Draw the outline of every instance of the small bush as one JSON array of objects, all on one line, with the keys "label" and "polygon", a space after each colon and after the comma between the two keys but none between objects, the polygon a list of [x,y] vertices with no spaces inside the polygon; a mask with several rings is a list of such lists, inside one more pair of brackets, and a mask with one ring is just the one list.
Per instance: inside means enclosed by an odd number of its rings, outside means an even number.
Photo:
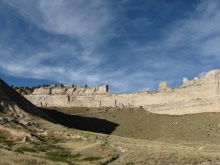
[{"label": "small bush", "polygon": [[86,157],[88,158],[84,158],[83,160],[88,161],[97,161],[102,159],[102,157]]},{"label": "small bush", "polygon": [[53,151],[51,152],[47,152],[46,154],[47,156],[56,157],[70,157],[71,155],[72,154],[68,151]]},{"label": "small bush", "polygon": [[36,152],[36,150],[32,148],[24,146],[22,147],[20,147],[15,150],[18,152],[22,152],[20,153],[27,152]]},{"label": "small bush", "polygon": [[72,163],[70,162],[77,158],[81,156],[81,154],[72,155],[71,152],[67,151],[59,150],[61,151],[56,151],[48,152],[45,154],[46,158],[53,161],[57,161],[61,162]]},{"label": "small bush", "polygon": [[10,137],[11,137],[11,136],[9,132],[5,130],[1,130],[0,135],[0,139],[6,139]]},{"label": "small bush", "polygon": [[46,147],[44,146],[36,146],[36,150],[40,152],[46,152]]},{"label": "small bush", "polygon": [[76,153],[78,154],[72,155],[72,158],[77,158],[81,156],[81,154],[80,153]]},{"label": "small bush", "polygon": [[0,139],[0,144],[5,145],[9,147],[13,147],[11,146],[15,145],[14,141],[5,139],[1,138],[3,139]]}]

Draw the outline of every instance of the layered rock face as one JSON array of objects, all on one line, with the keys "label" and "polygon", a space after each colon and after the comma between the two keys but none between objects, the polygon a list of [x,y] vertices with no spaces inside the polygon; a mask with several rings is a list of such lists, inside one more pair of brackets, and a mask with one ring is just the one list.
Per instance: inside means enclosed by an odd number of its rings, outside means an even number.
[{"label": "layered rock face", "polygon": [[108,91],[108,86],[106,85],[98,87],[90,87],[80,88],[68,86],[60,87],[56,87],[52,86],[48,87],[44,87],[38,88],[33,91],[32,95],[89,95],[102,94],[106,94]]},{"label": "layered rock face", "polygon": [[126,108],[141,107],[149,111],[154,113],[165,114],[177,115],[190,113],[213,112],[220,112],[220,101],[219,103],[220,95],[220,70],[212,70],[205,75],[205,77],[199,78],[197,77],[192,80],[189,80],[186,78],[183,79],[183,85],[179,87],[174,89],[168,88],[165,82],[162,82],[159,87],[158,91],[154,92],[148,92],[125,94],[112,94],[108,93],[108,86],[97,87],[91,88],[55,88],[53,87],[36,89],[31,95],[25,95],[26,98],[33,103],[38,106],[57,107],[113,107]]}]

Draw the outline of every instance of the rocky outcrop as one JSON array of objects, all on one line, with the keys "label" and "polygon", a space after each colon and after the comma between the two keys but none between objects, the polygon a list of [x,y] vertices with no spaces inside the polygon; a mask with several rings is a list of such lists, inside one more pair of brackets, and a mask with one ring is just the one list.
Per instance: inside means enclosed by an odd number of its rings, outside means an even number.
[{"label": "rocky outcrop", "polygon": [[38,106],[57,107],[113,107],[124,108],[141,107],[149,111],[154,113],[167,114],[185,114],[189,113],[214,112],[220,112],[220,104],[219,100],[220,92],[220,70],[213,70],[209,72],[202,78],[197,77],[192,80],[189,80],[186,78],[183,79],[183,85],[179,87],[174,89],[168,88],[166,82],[162,82],[159,87],[158,91],[154,92],[148,92],[125,94],[111,94],[107,92],[107,86],[88,88],[62,88],[62,90],[52,89],[57,91],[55,93],[45,94],[46,92],[42,91],[42,94],[35,95],[38,93],[34,91],[34,93],[30,95],[25,95],[25,97],[33,103]]},{"label": "rocky outcrop", "polygon": [[104,94],[108,93],[108,86],[106,85],[102,85],[104,86],[96,87],[83,87],[85,88],[79,87],[81,88],[68,86],[60,87],[51,86],[49,87],[42,87],[34,89],[33,93],[29,95],[89,95]]},{"label": "rocky outcrop", "polygon": [[53,88],[51,94],[54,95],[65,95],[67,90],[66,88]]},{"label": "rocky outcrop", "polygon": [[42,88],[36,88],[33,92],[32,94],[35,95],[50,95],[51,93],[51,88],[46,88],[40,87]]},{"label": "rocky outcrop", "polygon": [[162,81],[159,85],[158,91],[161,91],[169,89],[168,88],[167,86],[167,82],[165,80],[163,83]]}]

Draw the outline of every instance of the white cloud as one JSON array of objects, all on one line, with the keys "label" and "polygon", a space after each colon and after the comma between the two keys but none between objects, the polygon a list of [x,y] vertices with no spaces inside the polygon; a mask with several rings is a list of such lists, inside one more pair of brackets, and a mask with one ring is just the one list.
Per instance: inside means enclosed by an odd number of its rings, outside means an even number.
[{"label": "white cloud", "polygon": [[[0,68],[9,74],[24,77],[41,78],[55,80],[64,83],[86,83],[89,85],[97,85],[101,83],[109,84],[120,92],[131,91],[134,89],[155,89],[156,82],[167,80],[172,80],[178,76],[191,72],[198,73],[208,70],[210,66],[206,65],[200,65],[208,62],[207,58],[215,58],[219,59],[220,55],[220,23],[220,1],[217,0],[203,1],[196,7],[192,13],[187,13],[186,17],[180,20],[173,21],[169,27],[165,27],[161,33],[160,38],[148,43],[126,40],[123,41],[124,46],[122,51],[118,53],[117,58],[109,62],[120,61],[116,68],[111,68],[110,64],[105,69],[104,62],[110,58],[98,53],[97,49],[108,41],[110,37],[115,37],[119,40],[122,35],[135,35],[133,34],[127,34],[127,30],[118,32],[113,28],[115,19],[120,19],[116,21],[120,26],[121,17],[116,17],[115,14],[120,14],[111,9],[110,1],[96,0],[54,0],[53,2],[45,0],[2,0],[16,10],[24,20],[44,31],[56,36],[63,36],[69,38],[69,43],[50,38],[47,42],[47,48],[41,50],[16,52],[18,49],[9,46],[4,46],[0,44]],[[150,26],[150,19],[146,16],[135,20],[130,20],[126,23],[141,29]],[[130,1],[123,0],[125,4]],[[46,62],[50,61],[52,65]],[[201,62],[199,65],[195,62]],[[99,68],[101,64],[103,68]]]},{"label": "white cloud", "polygon": [[108,30],[106,31],[110,25],[113,18],[113,14],[109,8],[110,7],[107,1],[97,0],[90,1],[86,0],[54,0],[53,2],[49,1],[41,0],[36,1],[34,0],[19,0],[21,1],[13,0],[5,0],[5,2],[17,10],[20,15],[26,19],[40,28],[49,32],[52,33],[64,35],[72,35],[72,37],[79,39],[83,45],[90,47],[96,45],[103,42],[103,40],[107,35]]},{"label": "white cloud", "polygon": [[[55,49],[54,51],[34,52],[30,55],[27,54],[27,52],[16,52],[16,55],[14,49],[10,48],[4,47],[4,49],[0,49],[0,62],[1,60],[0,67],[2,72],[11,75],[20,77],[31,78],[35,78],[52,80],[56,80],[57,82],[68,83],[76,83],[81,84],[79,83],[85,82],[93,84],[97,84],[100,80],[100,75],[97,74],[94,67],[94,61],[92,64],[87,61],[86,63],[79,61],[78,62],[81,66],[79,67],[75,66],[73,62],[70,61],[72,57],[65,58],[62,64],[61,62],[64,57],[60,57],[60,50]],[[50,61],[53,59],[59,64],[50,65],[46,64]],[[58,47],[58,45],[55,46]]]},{"label": "white cloud", "polygon": [[[153,64],[155,69],[161,69],[164,71],[166,70],[170,73],[181,73],[186,72],[185,68],[188,67],[189,70],[197,70],[200,72],[212,67],[207,65],[212,61],[214,63],[216,59],[220,61],[220,23],[219,25],[220,17],[220,1],[216,0],[211,0],[209,1],[201,1],[195,8],[193,12],[187,14],[183,19],[175,21],[162,31],[160,38],[160,40],[156,40],[148,43],[139,44],[133,43],[128,44],[131,45],[129,50],[135,53],[140,55],[140,59],[144,57],[149,65]],[[152,64],[151,59],[156,59]],[[199,62],[196,65],[195,61]],[[200,64],[207,64],[206,66]],[[150,59],[148,60],[148,56]]]},{"label": "white cloud", "polygon": [[[173,85],[181,83],[183,77],[188,76],[188,78],[194,77],[200,73],[211,69],[215,66],[219,66],[218,63],[220,59],[220,23],[219,25],[220,17],[220,1],[216,0],[212,0],[210,1],[201,1],[195,8],[193,12],[189,13],[183,18],[180,20],[176,20],[162,31],[159,40],[155,40],[147,43],[139,43],[132,41],[126,41],[124,49],[128,54],[135,54],[136,58],[136,64],[134,60],[134,66],[140,70],[146,69],[146,72],[150,73],[151,72],[155,74],[152,76],[145,76],[150,79],[152,84],[148,84],[144,85],[151,89],[155,89],[157,85],[156,82],[161,81],[167,81],[174,80],[176,81],[169,84]],[[142,83],[140,82],[141,86],[144,87],[143,83],[144,79],[144,73],[141,79]],[[125,85],[125,90],[132,86],[130,82],[129,84]],[[122,86],[122,83],[127,80],[121,82],[121,84],[116,84]],[[132,80],[137,82],[137,79]]]},{"label": "white cloud", "polygon": [[220,20],[220,1],[216,0],[212,0],[208,1],[203,1],[199,4],[195,10],[195,12],[189,14],[188,18],[182,19],[184,20],[179,21],[170,28],[168,38],[166,41],[166,46],[168,46],[168,48],[178,46],[186,46],[191,47],[196,50],[197,50],[201,57],[204,56],[219,56],[220,52],[219,46],[220,38],[220,30],[219,32],[220,26],[219,22]]},{"label": "white cloud", "polygon": [[[97,66],[104,60],[103,56],[96,52],[96,49],[107,39],[113,17],[108,1],[96,0],[92,1],[82,0],[54,0],[54,2],[42,0],[37,1],[33,0],[4,0],[4,2],[16,10],[22,19],[44,31],[48,32],[51,34],[60,35],[69,38],[69,43],[60,41],[59,39],[48,38],[44,38],[46,44],[46,48],[39,49],[33,45],[26,50],[20,51],[18,47],[14,46],[14,47],[0,43],[0,46],[5,48],[0,50],[0,68],[8,74],[16,76],[38,78],[54,80],[65,83],[82,83],[82,82],[95,84],[99,82],[101,77],[97,72]],[[39,36],[38,40],[43,40]]]},{"label": "white cloud", "polygon": [[[87,66],[89,65],[94,67],[101,63],[103,59],[103,56],[96,52],[100,45],[104,44],[107,39],[110,35],[108,35],[111,30],[111,23],[113,20],[113,14],[110,9],[109,1],[97,0],[90,1],[86,0],[54,0],[53,2],[49,1],[41,0],[37,1],[33,0],[19,0],[21,1],[13,0],[4,0],[4,2],[10,6],[15,9],[22,18],[27,21],[41,29],[46,31],[52,34],[61,35],[71,38],[78,44],[78,46],[67,44],[63,45],[61,41],[58,46],[58,43],[54,43],[50,39],[47,44],[57,52],[53,53],[43,52],[43,54],[51,55],[54,58],[55,55],[60,56],[64,56],[68,56],[67,59],[76,59],[80,63]],[[33,60],[43,60],[48,57],[43,55],[37,52]],[[79,52],[75,47],[82,49]]]}]

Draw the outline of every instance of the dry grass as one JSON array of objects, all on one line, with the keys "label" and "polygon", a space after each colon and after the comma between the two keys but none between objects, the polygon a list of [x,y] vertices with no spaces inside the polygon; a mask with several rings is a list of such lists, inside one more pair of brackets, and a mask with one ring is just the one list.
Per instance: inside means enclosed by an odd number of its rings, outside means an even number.
[{"label": "dry grass", "polygon": [[0,156],[1,154],[0,161],[0,165],[31,165],[40,165],[38,164],[45,165],[49,165],[60,164],[64,164],[62,163],[55,163],[42,158],[38,158],[33,156],[19,153],[13,151],[9,151],[4,149],[0,149]]},{"label": "dry grass", "polygon": [[180,165],[191,164],[196,164],[217,165],[220,161],[220,154],[219,149],[220,145],[207,144],[201,143],[199,147],[193,143],[183,144],[176,144],[153,141],[134,139],[113,136],[109,138],[110,143],[114,144],[118,149],[121,153],[121,158],[116,160],[115,164],[146,164],[148,165],[161,164],[165,165],[170,164],[176,164]]}]

